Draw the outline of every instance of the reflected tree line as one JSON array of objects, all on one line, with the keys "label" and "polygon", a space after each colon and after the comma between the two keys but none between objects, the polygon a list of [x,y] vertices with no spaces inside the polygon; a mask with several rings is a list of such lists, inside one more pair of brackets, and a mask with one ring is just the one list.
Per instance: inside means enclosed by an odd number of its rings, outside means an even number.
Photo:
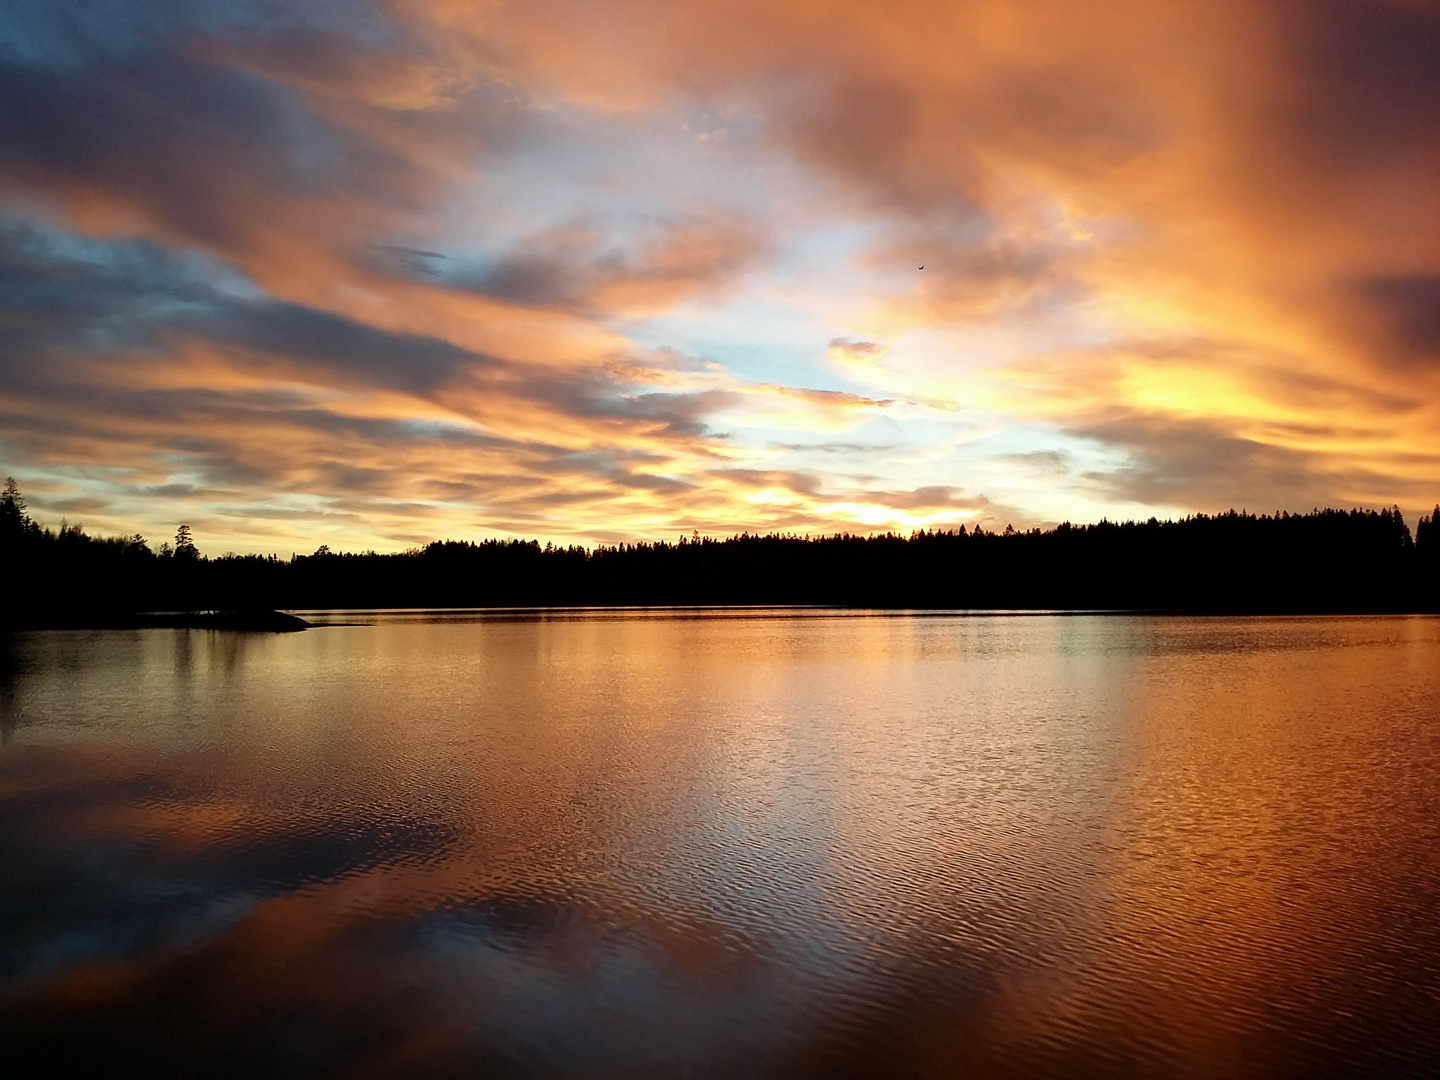
[{"label": "reflected tree line", "polygon": [[516,540],[446,541],[398,554],[340,554],[326,548],[287,559],[254,555],[203,556],[183,524],[174,539],[154,549],[141,537],[95,537],[72,525],[50,530],[33,521],[13,480],[0,498],[0,605],[7,626],[122,625],[133,612],[327,608],[718,604],[804,604],[889,608],[1063,608],[1176,610],[1206,612],[1440,612],[1440,507],[1421,519],[1413,537],[1399,510],[1318,510],[1308,513],[1194,515],[1177,521],[1110,522],[998,533],[978,528],[864,536],[745,535],[582,548]]}]

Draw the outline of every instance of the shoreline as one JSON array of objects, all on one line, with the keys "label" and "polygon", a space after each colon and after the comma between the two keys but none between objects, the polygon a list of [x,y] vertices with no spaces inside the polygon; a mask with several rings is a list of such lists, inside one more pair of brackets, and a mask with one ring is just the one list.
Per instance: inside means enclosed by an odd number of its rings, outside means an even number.
[{"label": "shoreline", "polygon": [[[898,618],[917,617],[950,618],[1131,617],[1170,618],[1304,618],[1437,616],[1436,611],[1388,608],[1022,608],[886,607],[802,604],[577,605],[466,607],[378,607],[293,609],[311,618],[281,610],[264,609],[121,613],[49,613],[17,622],[0,622],[0,631],[182,629],[283,633],[346,625],[370,625],[369,621],[495,621],[539,619],[708,618]],[[365,617],[365,622],[345,621]]]}]

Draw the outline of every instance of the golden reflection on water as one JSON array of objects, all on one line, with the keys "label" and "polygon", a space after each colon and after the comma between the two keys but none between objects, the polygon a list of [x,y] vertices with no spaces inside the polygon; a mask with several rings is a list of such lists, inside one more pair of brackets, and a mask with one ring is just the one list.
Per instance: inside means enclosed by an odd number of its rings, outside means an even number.
[{"label": "golden reflection on water", "polygon": [[870,616],[731,612],[722,616],[336,617],[353,623],[282,636],[170,631],[16,635],[7,642],[0,715],[0,1038],[28,1070],[58,1074],[104,1061],[151,1075],[1111,1075],[1252,1076],[1430,1072],[1440,1050],[1440,620]]}]

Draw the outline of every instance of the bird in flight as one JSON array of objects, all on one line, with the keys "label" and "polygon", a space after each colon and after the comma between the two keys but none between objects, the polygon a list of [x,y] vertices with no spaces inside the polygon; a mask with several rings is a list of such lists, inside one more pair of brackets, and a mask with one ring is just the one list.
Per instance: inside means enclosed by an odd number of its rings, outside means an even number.
[{"label": "bird in flight", "polygon": [[918,268],[918,269],[923,271],[924,267],[925,266],[921,265]]}]

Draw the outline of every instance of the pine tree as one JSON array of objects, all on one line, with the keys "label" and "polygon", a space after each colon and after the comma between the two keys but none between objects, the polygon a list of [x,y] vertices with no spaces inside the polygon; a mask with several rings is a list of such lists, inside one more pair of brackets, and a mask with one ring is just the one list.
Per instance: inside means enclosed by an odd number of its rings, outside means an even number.
[{"label": "pine tree", "polygon": [[3,494],[0,494],[0,532],[6,537],[14,538],[26,533],[38,531],[38,525],[28,516],[27,505],[13,477],[7,477]]},{"label": "pine tree", "polygon": [[189,524],[181,524],[177,530],[174,548],[174,554],[177,559],[196,560],[200,557],[198,550],[193,542],[191,530]]}]

